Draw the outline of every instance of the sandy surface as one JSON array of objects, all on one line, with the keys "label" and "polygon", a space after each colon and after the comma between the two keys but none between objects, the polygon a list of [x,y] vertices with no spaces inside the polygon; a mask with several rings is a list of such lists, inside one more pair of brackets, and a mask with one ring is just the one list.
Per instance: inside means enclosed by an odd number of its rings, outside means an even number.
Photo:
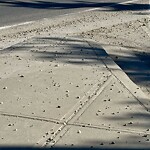
[{"label": "sandy surface", "polygon": [[107,52],[113,59],[129,76],[133,81],[141,87],[143,91],[149,95],[150,93],[150,71],[149,67],[150,60],[149,62],[150,55],[149,51],[150,43],[150,38],[148,34],[143,28],[147,28],[147,30],[149,29],[148,18],[145,18],[140,20],[132,21],[126,23],[122,23],[117,25],[113,25],[110,27],[102,27],[99,29],[93,30],[86,33],[81,36],[88,38],[93,39],[101,44]]},{"label": "sandy surface", "polygon": [[[41,20],[27,25],[1,30],[0,35],[0,117],[1,122],[0,131],[0,143],[4,145],[32,145],[49,146],[53,145],[60,146],[71,146],[72,144],[77,146],[98,147],[103,145],[107,148],[112,146],[120,148],[124,147],[129,148],[138,146],[145,147],[149,147],[149,117],[150,103],[149,99],[150,91],[150,71],[149,67],[150,59],[149,46],[150,48],[149,25],[149,18],[146,11],[134,10],[122,10],[114,11],[113,8],[101,8],[101,9],[89,12],[84,12],[67,16],[62,16],[53,20],[47,19]],[[92,132],[92,136],[88,135]],[[145,2],[141,1],[139,4]]]},{"label": "sandy surface", "polygon": [[[149,95],[150,91],[149,66],[149,55],[150,39],[149,35],[150,27],[149,23],[150,21],[148,15],[148,11],[142,11],[138,10],[134,11],[131,10],[127,11],[113,11],[113,8],[99,8],[101,9],[90,12],[83,12],[78,15],[74,14],[67,16],[62,16],[58,18],[54,18],[53,20],[47,19],[41,20],[31,24],[23,26],[15,27],[8,29],[2,30],[0,34],[0,49],[3,49],[12,45],[23,41],[35,36],[75,36],[77,35],[81,37],[88,38],[92,39],[98,42],[102,45],[106,47],[105,49],[116,62],[129,76],[133,81],[141,87],[143,91]],[[133,61],[130,60],[134,58],[134,62],[138,63],[139,68],[134,68],[135,64],[132,64]],[[142,3],[147,4],[147,1],[139,1],[138,4]],[[125,65],[125,63],[130,61],[132,62]],[[139,74],[139,72],[144,72],[143,74]]]}]

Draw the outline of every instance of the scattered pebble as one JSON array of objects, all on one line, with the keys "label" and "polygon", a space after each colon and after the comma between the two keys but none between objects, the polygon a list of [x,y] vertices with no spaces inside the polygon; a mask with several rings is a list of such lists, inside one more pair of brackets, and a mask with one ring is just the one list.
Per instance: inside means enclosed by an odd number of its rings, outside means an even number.
[{"label": "scattered pebble", "polygon": [[58,129],[59,133],[61,130],[62,129]]},{"label": "scattered pebble", "polygon": [[3,87],[3,89],[7,89],[7,87]]},{"label": "scattered pebble", "polygon": [[46,132],[45,135],[48,135],[50,133]]},{"label": "scattered pebble", "polygon": [[146,26],[146,24],[144,22],[142,26]]},{"label": "scattered pebble", "polygon": [[15,131],[17,131],[17,129],[12,130]]},{"label": "scattered pebble", "polygon": [[11,123],[9,124],[7,125],[9,126],[13,126],[15,125]]},{"label": "scattered pebble", "polygon": [[49,142],[53,140],[52,138],[49,138],[45,141],[48,142]]},{"label": "scattered pebble", "polygon": [[112,141],[110,144],[114,144],[116,143]]},{"label": "scattered pebble", "polygon": [[61,108],[61,106],[57,106],[56,108]]},{"label": "scattered pebble", "polygon": [[52,142],[53,144],[57,142],[55,141],[54,139]]},{"label": "scattered pebble", "polygon": [[129,122],[128,124],[133,124],[133,122]]},{"label": "scattered pebble", "polygon": [[81,134],[81,130],[78,130],[77,133]]},{"label": "scattered pebble", "polygon": [[20,77],[24,77],[24,75],[20,75]]},{"label": "scattered pebble", "polygon": [[0,104],[3,104],[3,102],[0,102]]},{"label": "scattered pebble", "polygon": [[59,64],[57,64],[53,67],[59,67]]}]

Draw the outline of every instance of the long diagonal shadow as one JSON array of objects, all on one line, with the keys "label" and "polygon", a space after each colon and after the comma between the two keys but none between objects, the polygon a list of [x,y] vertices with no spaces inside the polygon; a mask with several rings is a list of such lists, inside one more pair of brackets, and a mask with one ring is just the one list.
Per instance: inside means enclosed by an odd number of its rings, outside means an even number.
[{"label": "long diagonal shadow", "polygon": [[[100,48],[95,48],[93,49],[86,45],[82,46],[85,41],[79,39],[54,37],[45,37],[43,38],[41,37],[22,45],[17,45],[12,48],[11,53],[13,53],[17,52],[22,53],[27,52],[32,54],[32,57],[34,57],[36,61],[49,61],[57,59],[58,62],[68,63],[72,63],[76,65],[82,65],[100,63],[100,61],[97,61],[98,59],[93,52],[93,50],[96,51],[97,55],[104,58],[105,60],[106,53],[104,49]],[[147,76],[147,73],[144,71],[142,72],[137,69],[135,71],[134,67],[137,62],[130,57],[117,56],[119,57],[118,61],[116,61],[118,65],[120,65],[125,70],[129,70],[129,76],[132,73],[142,76]],[[121,139],[118,143],[118,147],[112,148],[114,147],[107,147],[107,145],[103,148],[96,148],[92,147],[88,148],[88,147],[83,148],[79,147],[75,147],[68,146],[68,148],[62,146],[53,148],[57,150],[70,149],[78,150],[83,149],[87,150],[92,148],[93,149],[98,150],[109,149],[107,150],[114,149],[121,150],[136,149],[129,146],[125,146],[128,148],[123,148],[122,144],[123,144]],[[126,116],[122,116],[115,118],[116,117],[111,117],[103,116],[110,121],[117,121],[119,122],[123,120],[127,120],[131,115],[141,120],[146,119],[144,120],[148,120],[149,116],[149,114],[148,113],[129,112]],[[29,149],[45,150],[48,148],[36,148],[24,146],[17,146],[19,147],[11,146],[0,146],[0,150],[5,150],[22,149],[22,150]],[[106,141],[99,141],[95,140],[87,141],[85,139],[84,143],[86,146],[86,143],[93,145],[99,145],[102,143],[106,143]],[[148,64],[149,66],[149,55],[145,56],[144,54],[140,54],[140,58],[145,60],[146,59],[148,60]],[[59,52],[57,51],[50,51],[53,50],[53,46],[60,46],[61,48]],[[128,137],[129,140],[138,139],[138,137],[132,135]],[[1,54],[9,53],[11,48],[9,50],[9,48],[1,52]],[[87,61],[79,62],[78,60],[79,58],[83,58],[89,60],[86,62]],[[150,124],[147,122],[148,123],[142,125],[144,129],[145,128],[148,128]],[[122,103],[123,107],[129,104],[128,100],[126,103]],[[146,149],[142,144],[143,147],[139,148],[137,148],[137,150]],[[141,78],[138,80],[147,80],[147,78]],[[44,51],[44,47],[45,49],[47,45],[47,51]],[[66,50],[63,49],[63,46],[66,46]],[[70,48],[74,52],[70,53]],[[142,68],[146,70],[150,70],[148,68]],[[133,105],[138,105],[137,103],[133,103]],[[114,144],[112,143],[108,143],[108,141],[107,140],[107,144]],[[33,52],[32,48],[36,49]],[[67,61],[68,59],[74,61]],[[135,145],[137,144],[135,143],[131,143]],[[148,147],[148,145],[145,146]]]},{"label": "long diagonal shadow", "polygon": [[112,9],[109,11],[129,11],[148,10],[150,9],[149,4],[137,4],[135,3],[127,5],[125,4],[118,4],[115,2],[90,2],[84,1],[66,2],[58,2],[40,1],[35,1],[31,2],[15,0],[12,1],[8,0],[0,0],[0,4],[2,4],[9,7],[23,7],[28,8],[45,9],[67,9],[84,8],[91,8],[95,7],[97,8],[110,6],[108,7]]}]

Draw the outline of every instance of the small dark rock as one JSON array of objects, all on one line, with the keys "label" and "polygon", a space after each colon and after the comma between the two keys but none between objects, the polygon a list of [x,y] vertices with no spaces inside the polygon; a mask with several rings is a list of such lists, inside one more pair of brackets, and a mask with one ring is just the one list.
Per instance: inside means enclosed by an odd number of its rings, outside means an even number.
[{"label": "small dark rock", "polygon": [[114,144],[116,143],[112,141],[110,144]]},{"label": "small dark rock", "polygon": [[24,75],[20,75],[20,77],[24,77]]}]

